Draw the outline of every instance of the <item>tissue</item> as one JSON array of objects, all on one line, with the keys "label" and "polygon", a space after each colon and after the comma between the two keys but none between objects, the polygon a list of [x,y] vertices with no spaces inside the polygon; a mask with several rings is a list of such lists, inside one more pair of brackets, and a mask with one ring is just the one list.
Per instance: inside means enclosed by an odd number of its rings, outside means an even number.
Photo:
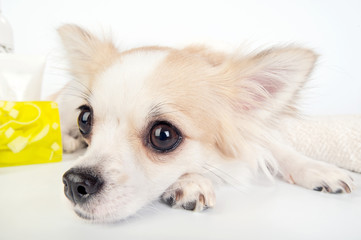
[{"label": "tissue", "polygon": [[40,163],[44,163],[61,161],[62,157],[62,148],[59,112],[57,103],[50,101],[39,101],[41,90],[42,75],[45,62],[43,58],[26,57],[12,54],[0,54],[0,167]]},{"label": "tissue", "polygon": [[24,102],[0,101],[0,167],[28,164],[52,162],[60,161],[62,156],[62,150],[59,113],[57,103],[44,101],[28,101]]}]

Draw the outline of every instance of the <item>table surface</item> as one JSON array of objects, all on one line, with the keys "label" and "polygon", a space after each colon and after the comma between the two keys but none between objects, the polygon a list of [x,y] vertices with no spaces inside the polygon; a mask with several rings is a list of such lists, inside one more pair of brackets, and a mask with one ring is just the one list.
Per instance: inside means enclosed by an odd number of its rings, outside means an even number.
[{"label": "table surface", "polygon": [[82,153],[70,155],[66,154],[62,162],[56,163],[0,168],[0,239],[149,239],[322,239],[361,239],[361,174],[351,173],[358,187],[352,194],[328,194],[311,191],[277,180],[273,183],[260,181],[255,183],[247,190],[240,192],[230,186],[221,186],[216,190],[217,198],[217,204],[215,208],[198,213],[176,209],[172,209],[158,201],[152,203],[127,220],[113,224],[93,224],[76,217],[63,193],[62,175],[72,164],[75,158]]}]

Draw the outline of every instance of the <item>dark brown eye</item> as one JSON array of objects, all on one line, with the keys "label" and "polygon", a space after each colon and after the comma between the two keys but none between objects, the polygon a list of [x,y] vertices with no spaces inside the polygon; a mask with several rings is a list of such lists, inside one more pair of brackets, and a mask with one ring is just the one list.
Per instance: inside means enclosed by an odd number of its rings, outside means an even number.
[{"label": "dark brown eye", "polygon": [[81,133],[84,137],[85,137],[90,134],[92,126],[92,112],[89,106],[84,105],[78,108],[82,111],[81,112],[78,117],[78,126]]},{"label": "dark brown eye", "polygon": [[182,138],[179,131],[174,126],[167,122],[156,122],[151,129],[150,134],[149,140],[152,147],[156,150],[162,152],[168,152],[174,150],[180,143],[182,139]]}]

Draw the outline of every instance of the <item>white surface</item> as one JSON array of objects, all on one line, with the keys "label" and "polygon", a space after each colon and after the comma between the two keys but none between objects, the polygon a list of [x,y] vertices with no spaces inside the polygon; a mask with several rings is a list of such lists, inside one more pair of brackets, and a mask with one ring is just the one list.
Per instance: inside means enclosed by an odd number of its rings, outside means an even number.
[{"label": "white surface", "polygon": [[[25,54],[50,54],[45,80],[45,94],[58,88],[66,81],[66,75],[56,69],[60,66],[57,58],[60,44],[54,29],[62,23],[73,22],[99,31],[99,27],[110,28],[122,49],[146,44],[175,45],[194,41],[221,42],[236,47],[248,41],[251,47],[294,42],[312,47],[322,55],[311,84],[312,89],[306,92],[305,111],[311,113],[361,113],[361,73],[359,69],[361,49],[361,1],[353,1],[189,1],[90,1],[8,0],[3,2],[3,11],[14,28],[15,52]],[[217,190],[217,208],[198,213],[175,210],[157,202],[139,212],[137,216],[113,225],[95,225],[82,221],[72,211],[63,193],[61,176],[71,166],[74,156],[67,155],[61,163],[6,168],[0,168],[0,239],[188,239],[361,239],[361,174],[353,174],[358,188],[353,194],[335,195],[314,192],[278,181],[273,184],[255,184],[249,191],[241,193],[230,187],[222,187]]]},{"label": "white surface", "polygon": [[114,224],[107,225],[91,224],[80,219],[72,211],[63,193],[62,174],[71,166],[74,156],[66,155],[62,163],[58,163],[4,168],[0,168],[0,239],[53,239],[197,239],[348,239],[360,239],[361,233],[360,225],[361,213],[361,174],[352,174],[359,188],[351,194],[338,195],[322,193],[308,190],[279,181],[272,184],[268,182],[257,183],[251,188],[245,192],[240,192],[231,187],[222,187],[217,190],[217,204],[216,208],[199,213],[173,209],[159,202],[155,202],[142,210],[135,216],[127,220]]}]

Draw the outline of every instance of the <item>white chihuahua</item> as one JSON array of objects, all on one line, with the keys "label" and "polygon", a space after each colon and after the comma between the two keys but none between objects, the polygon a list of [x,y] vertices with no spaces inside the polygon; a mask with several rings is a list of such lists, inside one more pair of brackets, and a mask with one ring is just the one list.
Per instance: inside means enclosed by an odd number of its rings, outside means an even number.
[{"label": "white chihuahua", "polygon": [[201,46],[191,46],[180,50],[166,47],[145,47],[119,52],[111,41],[99,38],[76,25],[65,25],[58,29],[70,63],[70,72],[74,78],[62,91],[58,98],[61,113],[64,151],[71,152],[88,145],[86,153],[78,159],[74,167],[64,174],[65,193],[74,205],[75,212],[81,217],[95,221],[114,221],[128,217],[148,203],[160,197],[171,206],[198,211],[215,206],[214,184],[221,181],[242,181],[246,176],[244,168],[256,173],[259,168],[272,175],[277,175],[287,181],[313,190],[334,193],[351,192],[354,186],[352,180],[344,170],[330,164],[314,160],[294,149],[284,134],[284,128],[298,122],[295,105],[298,94],[311,72],[317,57],[311,50],[295,47],[274,48],[255,54],[240,56],[216,52]]}]

